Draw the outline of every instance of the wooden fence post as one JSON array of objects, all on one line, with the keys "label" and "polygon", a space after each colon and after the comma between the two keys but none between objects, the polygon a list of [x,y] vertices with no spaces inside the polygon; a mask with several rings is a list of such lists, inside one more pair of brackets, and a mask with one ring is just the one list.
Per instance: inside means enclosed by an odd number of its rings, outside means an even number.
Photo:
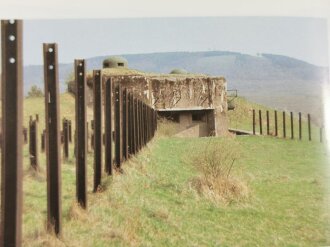
[{"label": "wooden fence post", "polygon": [[75,104],[76,110],[76,121],[77,141],[76,145],[77,149],[76,158],[76,192],[77,200],[79,204],[82,208],[87,208],[87,171],[86,167],[87,155],[87,145],[88,141],[87,132],[86,99],[86,88],[85,65],[85,60],[81,59],[82,60],[76,59],[75,62],[75,70],[76,100]]},{"label": "wooden fence post", "polygon": [[54,230],[57,235],[61,235],[61,184],[60,141],[60,120],[59,97],[58,57],[57,44],[43,44],[44,70],[45,105],[45,113],[46,142],[45,149],[46,147],[47,177],[47,228],[49,232]]},{"label": "wooden fence post", "polygon": [[21,246],[22,226],[22,168],[23,164],[22,153],[23,139],[22,135],[23,117],[23,72],[22,49],[22,20],[1,20],[1,52],[2,58],[1,62],[2,68],[2,123],[2,132],[1,181],[1,219],[0,236],[1,246]]},{"label": "wooden fence post", "polygon": [[101,184],[102,170],[102,79],[101,70],[94,70],[93,72],[94,84],[93,90],[94,96],[94,119],[93,123],[94,135],[94,186],[93,191],[97,192]]},{"label": "wooden fence post", "polygon": [[112,147],[113,138],[112,129],[112,105],[113,101],[112,94],[112,80],[113,79],[109,78],[105,81],[105,102],[104,106],[105,118],[105,171],[108,175],[112,175],[113,163],[113,158],[112,152],[113,154]]}]

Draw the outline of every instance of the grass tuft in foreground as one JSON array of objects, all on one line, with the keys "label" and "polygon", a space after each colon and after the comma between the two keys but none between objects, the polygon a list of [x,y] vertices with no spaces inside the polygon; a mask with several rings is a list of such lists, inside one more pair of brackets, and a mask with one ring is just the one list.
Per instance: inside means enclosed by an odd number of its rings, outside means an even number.
[{"label": "grass tuft in foreground", "polygon": [[191,185],[198,193],[200,195],[219,203],[227,205],[233,202],[237,202],[247,198],[249,193],[248,187],[241,177],[235,176],[232,172],[235,164],[240,157],[241,152],[239,143],[233,138],[225,138],[218,140],[215,138],[209,138],[209,140],[201,145],[200,144],[193,147],[192,154],[190,157],[190,162],[196,169],[199,173],[199,175],[191,180]]}]

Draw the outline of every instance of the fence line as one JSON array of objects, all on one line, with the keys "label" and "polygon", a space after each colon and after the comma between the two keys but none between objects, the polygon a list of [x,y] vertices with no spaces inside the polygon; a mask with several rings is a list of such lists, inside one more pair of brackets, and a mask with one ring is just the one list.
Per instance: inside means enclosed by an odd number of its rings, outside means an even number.
[{"label": "fence line", "polygon": [[[267,109],[266,114],[266,125],[267,131],[266,135],[270,135],[278,137],[278,115],[276,110],[274,110],[274,132],[276,133],[271,133],[270,128],[270,121],[269,112]],[[295,132],[294,116],[293,112],[290,112],[290,139],[294,140],[295,139],[296,139],[294,134]],[[307,137],[309,141],[312,141],[312,136],[311,115],[307,113]],[[302,140],[303,135],[302,132],[302,115],[300,111],[298,114],[298,140]],[[282,113],[282,137],[285,138],[287,137],[286,124],[286,113],[284,110]],[[256,112],[254,108],[252,111],[252,123],[253,135],[256,135]],[[262,129],[263,131],[262,111],[258,109],[259,121],[259,131],[260,129],[259,135],[263,135]],[[324,128],[323,124],[319,129],[319,141],[323,143]]]},{"label": "fence line", "polygon": [[[23,116],[22,39],[22,21],[14,21],[1,21],[1,35],[3,40],[1,50],[3,60],[2,67],[3,79],[2,102],[2,157],[1,164],[2,168],[1,191],[1,233],[0,246],[21,246],[22,212],[22,155],[23,143],[29,143],[29,149],[31,166],[38,171],[38,127],[39,117],[37,113],[34,119],[30,116],[29,133],[28,141],[28,130],[23,127]],[[74,155],[76,159],[76,199],[81,208],[87,208],[87,163],[88,131],[86,108],[86,82],[85,59],[75,59],[74,66],[76,89],[75,94],[75,130],[72,130],[71,120],[64,118],[62,122],[62,133],[60,114],[58,51],[57,43],[44,43],[43,47],[45,102],[45,129],[40,134],[41,153],[45,151],[47,180],[47,230],[53,232],[57,235],[61,235],[62,229],[61,176],[61,161],[69,158],[69,146],[72,141],[72,136],[74,132]],[[155,110],[132,92],[118,84],[113,84],[111,77],[106,78],[101,74],[101,70],[93,70],[94,121],[91,125],[93,139],[92,150],[94,154],[94,176],[93,193],[100,190],[102,175],[102,146],[104,142],[104,170],[108,176],[113,174],[113,140],[115,143],[114,148],[116,169],[120,171],[124,160],[127,160],[138,153],[154,136],[157,126],[157,115]],[[102,95],[104,95],[104,137],[102,133]],[[61,142],[63,142],[63,148],[61,151]]]}]

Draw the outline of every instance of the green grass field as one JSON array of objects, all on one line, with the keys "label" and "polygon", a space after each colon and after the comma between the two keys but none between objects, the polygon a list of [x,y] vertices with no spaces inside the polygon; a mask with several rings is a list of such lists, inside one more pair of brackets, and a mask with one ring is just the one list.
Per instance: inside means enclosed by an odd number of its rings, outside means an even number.
[{"label": "green grass field", "polygon": [[[191,185],[192,180],[201,174],[190,162],[196,149],[203,149],[211,139],[215,146],[222,138],[168,138],[157,135],[138,156],[123,164],[124,174],[116,174],[112,177],[103,177],[104,192],[92,193],[93,161],[93,154],[89,153],[88,172],[88,211],[83,211],[75,203],[75,164],[73,156],[73,145],[70,145],[70,159],[62,164],[62,188],[63,234],[59,240],[45,232],[46,206],[45,154],[40,155],[41,173],[35,174],[29,170],[28,148],[25,144],[24,161],[24,203],[23,228],[24,246],[323,246],[330,245],[330,216],[328,212],[329,200],[329,193],[326,189],[330,183],[327,169],[328,157],[324,146],[318,142],[284,140],[270,137],[244,136],[226,139],[237,144],[240,155],[232,170],[232,175],[245,183],[249,191],[249,195],[246,199],[223,204],[211,200],[198,194]],[[43,121],[43,98],[25,99],[25,123],[29,115],[38,113]],[[70,95],[64,93],[61,97],[61,115],[73,120],[74,100]],[[242,126],[248,126],[249,116],[242,117],[236,112],[236,119],[230,121],[242,122]]]}]

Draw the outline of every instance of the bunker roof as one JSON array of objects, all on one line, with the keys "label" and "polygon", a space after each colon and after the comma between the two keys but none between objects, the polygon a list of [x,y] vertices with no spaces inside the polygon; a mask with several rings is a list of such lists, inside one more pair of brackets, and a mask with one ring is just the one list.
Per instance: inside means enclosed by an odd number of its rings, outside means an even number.
[{"label": "bunker roof", "polygon": [[120,67],[127,68],[128,66],[128,62],[124,57],[118,56],[111,56],[103,61],[103,68],[116,68]]},{"label": "bunker roof", "polygon": [[186,70],[177,68],[175,69],[174,69],[169,73],[172,74],[188,74],[188,72]]}]

